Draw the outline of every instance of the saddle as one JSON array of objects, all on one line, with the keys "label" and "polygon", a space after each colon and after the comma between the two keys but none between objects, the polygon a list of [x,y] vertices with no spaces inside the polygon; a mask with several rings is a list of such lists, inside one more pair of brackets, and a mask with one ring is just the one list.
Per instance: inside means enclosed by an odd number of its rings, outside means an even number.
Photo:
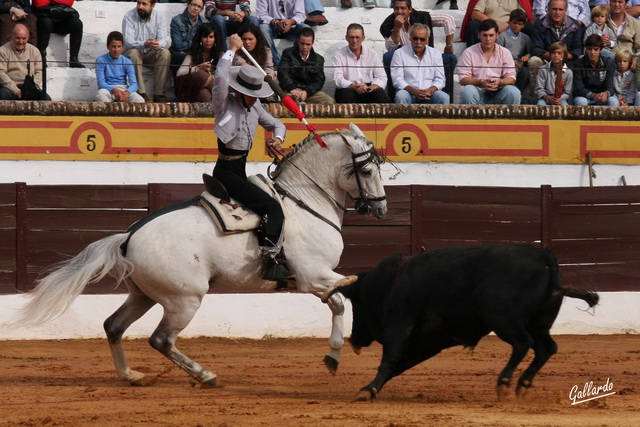
[{"label": "saddle", "polygon": [[[261,218],[252,211],[242,206],[230,197],[226,189],[222,183],[215,178],[207,174],[203,174],[203,180],[206,191],[201,194],[200,204],[209,214],[221,232],[225,234],[231,234],[256,230],[260,227]],[[277,200],[280,200],[275,190],[267,179],[261,175],[256,175],[248,178],[252,183],[271,195]]]}]

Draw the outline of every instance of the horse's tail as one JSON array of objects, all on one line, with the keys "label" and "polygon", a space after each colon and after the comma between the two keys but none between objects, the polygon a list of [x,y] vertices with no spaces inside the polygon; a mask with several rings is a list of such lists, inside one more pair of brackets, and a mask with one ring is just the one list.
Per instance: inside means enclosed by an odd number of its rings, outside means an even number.
[{"label": "horse's tail", "polygon": [[89,245],[79,254],[73,258],[59,263],[53,266],[54,271],[37,281],[37,285],[29,294],[29,299],[25,306],[21,309],[17,318],[12,322],[12,326],[33,326],[45,323],[62,315],[71,305],[73,301],[87,286],[100,280],[109,274],[115,278],[117,287],[131,272],[134,266],[123,255],[120,246],[128,239],[128,233],[121,233],[104,238]]}]

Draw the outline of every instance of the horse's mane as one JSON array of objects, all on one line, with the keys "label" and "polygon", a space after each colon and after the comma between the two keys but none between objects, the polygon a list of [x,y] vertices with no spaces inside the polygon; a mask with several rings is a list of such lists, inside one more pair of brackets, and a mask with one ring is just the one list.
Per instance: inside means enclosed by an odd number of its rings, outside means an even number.
[{"label": "horse's mane", "polygon": [[[273,179],[278,176],[282,171],[288,167],[289,163],[287,160],[291,160],[302,153],[304,153],[318,144],[313,134],[309,134],[305,139],[296,144],[294,144],[291,151],[285,155],[277,165],[275,170],[271,175]],[[329,138],[337,135],[346,134],[353,137],[355,137],[352,131],[347,130],[343,131],[333,131],[320,134],[324,138]]]}]

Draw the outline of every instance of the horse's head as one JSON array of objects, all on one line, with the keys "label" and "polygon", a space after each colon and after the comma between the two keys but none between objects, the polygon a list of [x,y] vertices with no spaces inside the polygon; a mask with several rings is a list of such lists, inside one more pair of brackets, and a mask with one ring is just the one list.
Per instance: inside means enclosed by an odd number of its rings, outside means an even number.
[{"label": "horse's head", "polygon": [[382,181],[380,169],[380,157],[372,141],[368,140],[355,124],[350,123],[350,131],[341,131],[340,136],[351,152],[351,161],[344,165],[344,170],[342,186],[354,201],[357,212],[361,214],[371,214],[380,220],[384,217],[387,211],[386,197]]}]

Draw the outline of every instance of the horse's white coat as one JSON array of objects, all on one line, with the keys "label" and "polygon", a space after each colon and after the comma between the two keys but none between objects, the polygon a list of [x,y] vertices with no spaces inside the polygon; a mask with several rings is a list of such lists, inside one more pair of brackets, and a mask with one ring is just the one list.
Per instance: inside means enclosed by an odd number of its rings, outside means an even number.
[{"label": "horse's white coat", "polygon": [[[276,284],[260,280],[261,260],[256,237],[251,233],[222,235],[203,208],[193,206],[160,216],[146,224],[131,236],[125,261],[118,249],[128,234],[117,234],[93,243],[80,254],[40,281],[29,302],[21,313],[21,323],[36,323],[49,320],[62,314],[95,276],[113,270],[120,272],[128,270],[130,274],[125,280],[130,293],[123,305],[104,322],[118,376],[132,383],[138,382],[143,375],[128,368],[121,340],[126,329],[156,304],[163,306],[163,317],[150,339],[151,345],[202,383],[216,385],[216,376],[188,358],[175,347],[176,337],[191,321],[210,287],[243,291],[271,288]],[[343,213],[337,202],[343,206],[347,194],[357,197],[383,198],[384,192],[378,163],[370,162],[358,168],[356,176],[348,176],[347,172],[353,161],[353,156],[370,150],[374,145],[364,138],[356,126],[349,132],[324,134],[323,138],[329,148],[323,149],[310,138],[298,146],[297,152],[284,160],[276,182],[331,223],[340,226]],[[320,296],[343,277],[332,270],[338,265],[343,248],[342,236],[338,230],[299,207],[290,198],[284,198],[283,207],[285,214],[285,245],[290,269],[297,275],[297,289]],[[330,338],[329,369],[336,369],[344,336],[343,325],[344,304],[341,295],[335,295],[327,301],[333,315]],[[381,218],[386,212],[386,199],[369,203],[375,215]]]}]

